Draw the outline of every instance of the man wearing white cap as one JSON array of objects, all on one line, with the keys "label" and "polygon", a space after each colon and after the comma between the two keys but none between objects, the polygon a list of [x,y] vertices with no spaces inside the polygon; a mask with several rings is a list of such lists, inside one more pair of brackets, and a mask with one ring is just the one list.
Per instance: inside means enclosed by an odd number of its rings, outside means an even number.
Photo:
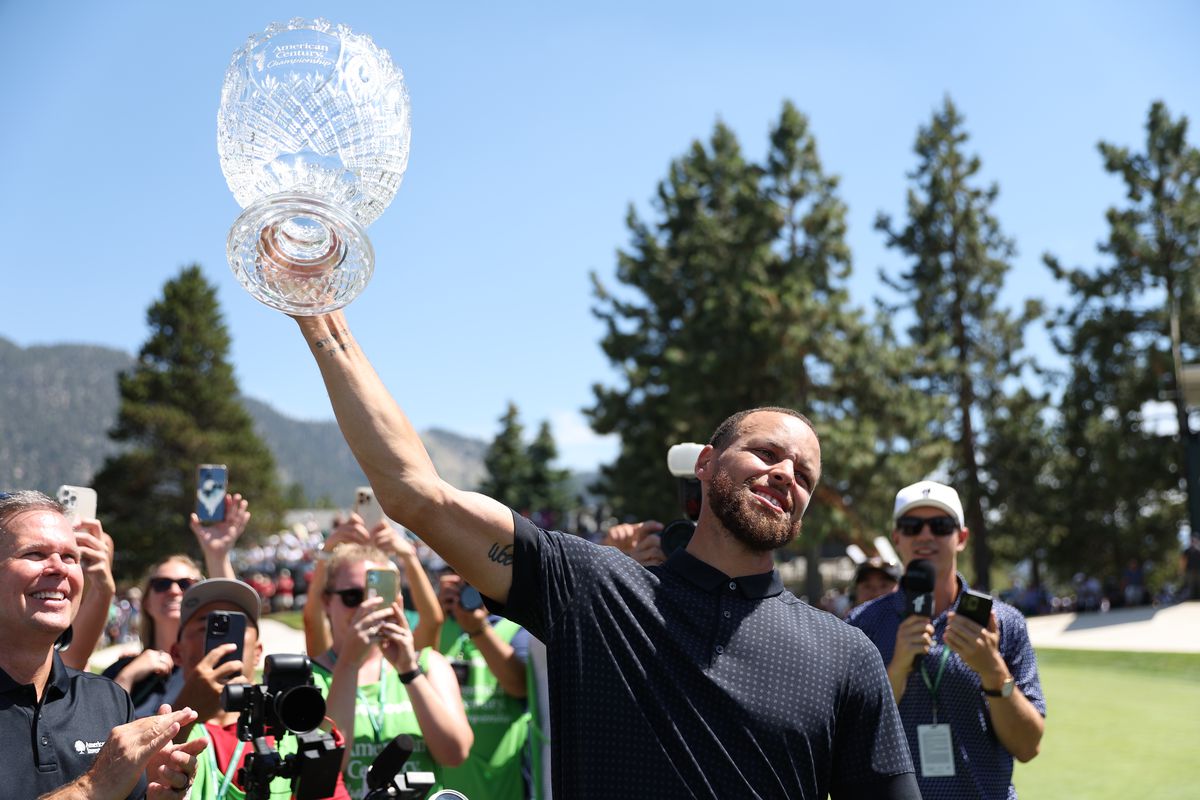
[{"label": "man wearing white cap", "polygon": [[865,632],[882,654],[915,762],[922,796],[927,800],[970,798],[1009,800],[1018,796],[1012,784],[1013,758],[1025,762],[1037,755],[1044,729],[1045,701],[1025,621],[1017,609],[996,599],[985,627],[958,613],[960,600],[969,587],[957,568],[957,558],[969,539],[959,495],[952,487],[932,481],[920,481],[899,491],[894,505],[892,540],[907,569],[917,560],[925,560],[934,572],[931,615],[908,614],[907,592],[896,592],[854,609],[848,621]]}]

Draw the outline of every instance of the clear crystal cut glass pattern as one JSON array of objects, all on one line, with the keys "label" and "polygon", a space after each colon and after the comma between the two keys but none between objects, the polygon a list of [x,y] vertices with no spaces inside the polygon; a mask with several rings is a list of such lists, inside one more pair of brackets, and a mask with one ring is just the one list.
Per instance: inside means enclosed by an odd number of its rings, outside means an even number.
[{"label": "clear crystal cut glass pattern", "polygon": [[410,138],[410,106],[402,75],[389,56],[368,37],[323,20],[292,19],[288,24],[273,24],[235,53],[225,78],[218,118],[218,151],[222,169],[232,193],[245,210],[230,232],[227,250],[231,266],[243,286],[262,302],[290,313],[317,314],[343,306],[360,293],[373,271],[373,251],[363,229],[381,214],[395,195],[407,166]]}]

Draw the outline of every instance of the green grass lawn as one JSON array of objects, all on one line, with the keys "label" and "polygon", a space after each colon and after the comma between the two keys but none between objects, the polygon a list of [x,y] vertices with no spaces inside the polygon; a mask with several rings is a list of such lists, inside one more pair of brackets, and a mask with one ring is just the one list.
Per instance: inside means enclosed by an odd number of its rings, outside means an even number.
[{"label": "green grass lawn", "polygon": [[1200,796],[1200,777],[1197,771],[1197,746],[1200,741],[1200,654],[1167,654],[1043,649],[1036,653],[1049,711],[1040,755],[1028,764],[1016,764],[1014,783],[1022,800],[1061,800],[1065,798],[1107,799],[1148,798],[1155,800],[1193,800]]}]

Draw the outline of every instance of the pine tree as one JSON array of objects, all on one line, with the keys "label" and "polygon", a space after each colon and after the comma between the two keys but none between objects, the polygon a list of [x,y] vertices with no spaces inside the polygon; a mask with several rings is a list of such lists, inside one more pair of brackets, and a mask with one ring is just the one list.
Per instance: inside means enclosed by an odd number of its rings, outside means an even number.
[{"label": "pine tree", "polygon": [[[1073,303],[1056,317],[1057,346],[1070,365],[1061,404],[1061,425],[1064,444],[1059,479],[1064,487],[1061,516],[1066,530],[1050,554],[1063,571],[1083,568],[1094,574],[1118,574],[1129,558],[1170,558],[1180,524],[1186,519],[1188,411],[1178,380],[1179,366],[1200,357],[1200,150],[1187,143],[1187,118],[1172,119],[1165,105],[1156,101],[1148,113],[1145,153],[1106,143],[1098,145],[1106,170],[1124,180],[1127,205],[1108,209],[1109,236],[1099,249],[1110,261],[1091,270],[1065,268],[1051,255],[1045,257],[1050,270],[1070,289]],[[1157,423],[1145,417],[1145,403],[1162,398],[1173,399],[1177,428],[1173,437],[1161,436]],[[1172,351],[1172,317],[1178,323],[1178,354]]]},{"label": "pine tree", "polygon": [[117,544],[117,571],[130,577],[163,555],[181,551],[200,555],[197,545],[186,520],[195,507],[196,466],[201,463],[220,463],[228,466],[230,492],[239,492],[252,502],[252,527],[267,531],[277,522],[281,508],[273,457],[253,429],[253,423],[241,403],[233,371],[227,360],[230,343],[213,287],[205,280],[199,266],[190,266],[164,285],[162,298],[151,304],[146,317],[152,333],[139,352],[136,364],[118,377],[120,404],[117,420],[109,436],[126,449],[106,461],[93,480],[101,501],[103,523]]},{"label": "pine tree", "polygon": [[805,524],[808,544],[831,532],[843,539],[862,538],[886,521],[898,465],[907,461],[929,462],[930,454],[919,436],[930,405],[918,403],[898,381],[907,356],[890,345],[881,322],[865,323],[849,304],[845,285],[852,264],[845,240],[845,207],[837,195],[837,179],[824,173],[807,119],[790,103],[785,103],[763,165],[747,162],[731,129],[718,123],[707,145],[696,141],[685,156],[674,162],[657,192],[657,220],[650,224],[629,211],[630,247],[619,253],[616,278],[623,290],[611,290],[594,277],[597,316],[607,325],[601,346],[622,377],[624,386],[595,386],[596,403],[588,412],[595,431],[621,435],[621,451],[615,463],[602,469],[602,488],[620,515],[665,520],[678,516],[674,483],[665,466],[667,448],[681,441],[705,441],[720,420],[741,409],[778,404],[802,411],[813,419],[822,439],[824,474]]},{"label": "pine tree", "polygon": [[531,470],[529,455],[523,440],[525,430],[519,419],[518,406],[510,402],[504,415],[500,418],[501,430],[489,445],[484,457],[484,464],[487,470],[487,477],[481,482],[480,492],[491,497],[523,514],[531,512],[531,498],[528,491],[528,480]]},{"label": "pine tree", "polygon": [[990,210],[999,192],[995,184],[982,189],[975,184],[982,161],[964,150],[968,139],[963,118],[948,97],[927,126],[920,129],[915,146],[919,164],[910,175],[913,185],[908,194],[908,218],[904,227],[894,227],[889,217],[881,213],[875,226],[886,234],[888,245],[911,259],[911,266],[895,280],[883,279],[906,299],[904,306],[914,317],[907,334],[918,349],[916,384],[930,397],[945,396],[951,399],[954,415],[934,424],[932,430],[954,443],[950,480],[962,497],[971,540],[975,582],[986,590],[990,584],[991,549],[985,512],[986,465],[980,462],[989,412],[1001,404],[1007,382],[1019,377],[1026,363],[1018,358],[1024,326],[1041,312],[1037,304],[1030,301],[1020,318],[1015,318],[997,302],[1015,248]]},{"label": "pine tree", "polygon": [[569,472],[552,466],[558,457],[557,447],[548,422],[542,421],[537,434],[527,451],[529,465],[528,484],[530,508],[540,516],[539,525],[550,528],[560,528],[572,501],[567,486]]}]

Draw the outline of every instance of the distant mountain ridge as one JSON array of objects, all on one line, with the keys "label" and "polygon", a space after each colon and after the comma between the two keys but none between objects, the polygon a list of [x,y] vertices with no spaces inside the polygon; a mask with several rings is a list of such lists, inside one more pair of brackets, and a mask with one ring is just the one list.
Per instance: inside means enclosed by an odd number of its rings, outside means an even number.
[{"label": "distant mountain ridge", "polygon": [[[115,421],[119,403],[116,375],[134,364],[134,357],[120,350],[98,346],[67,344],[22,348],[0,336],[0,488],[35,488],[51,494],[61,483],[88,485],[106,457],[119,450],[106,434]],[[327,497],[340,507],[350,505],[353,488],[366,482],[335,422],[298,421],[285,416],[265,402],[242,396],[258,432],[275,455],[281,487],[299,482],[311,499]],[[431,429],[420,434],[442,477],[459,488],[476,489],[487,472],[482,462],[487,443],[440,429]]]}]

